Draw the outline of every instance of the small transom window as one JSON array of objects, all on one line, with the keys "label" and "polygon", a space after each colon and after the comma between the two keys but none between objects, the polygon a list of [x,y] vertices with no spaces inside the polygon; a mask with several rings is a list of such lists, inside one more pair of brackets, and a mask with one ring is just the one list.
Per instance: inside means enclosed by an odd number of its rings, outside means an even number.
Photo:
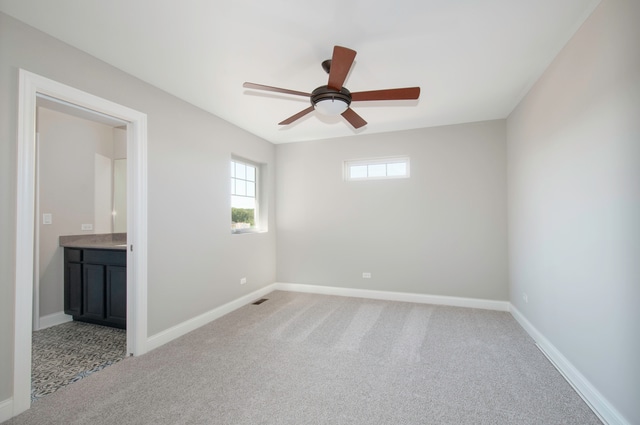
[{"label": "small transom window", "polygon": [[409,157],[392,157],[390,158],[383,158],[359,160],[345,161],[345,180],[361,180],[382,179],[409,178]]}]

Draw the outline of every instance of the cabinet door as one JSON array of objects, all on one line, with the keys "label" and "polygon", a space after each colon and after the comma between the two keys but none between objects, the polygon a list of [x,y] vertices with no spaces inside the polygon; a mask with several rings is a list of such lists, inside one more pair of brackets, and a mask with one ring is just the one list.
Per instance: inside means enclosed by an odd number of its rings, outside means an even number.
[{"label": "cabinet door", "polygon": [[89,319],[103,320],[105,316],[105,272],[106,266],[102,265],[86,264],[83,267],[84,271],[83,290],[83,312],[82,317]]},{"label": "cabinet door", "polygon": [[82,265],[79,263],[72,263],[66,263],[65,272],[64,309],[65,313],[74,316],[80,316],[82,312]]},{"label": "cabinet door", "polygon": [[124,326],[126,323],[126,302],[127,296],[126,275],[127,277],[126,267],[118,266],[107,266],[107,273],[106,300],[106,319],[112,323]]}]

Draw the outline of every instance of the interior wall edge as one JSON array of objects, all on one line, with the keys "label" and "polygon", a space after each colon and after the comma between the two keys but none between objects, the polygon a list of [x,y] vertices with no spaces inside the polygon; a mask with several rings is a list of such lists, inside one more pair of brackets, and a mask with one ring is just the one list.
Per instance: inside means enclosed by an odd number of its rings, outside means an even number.
[{"label": "interior wall edge", "polygon": [[612,425],[631,425],[631,422],[627,421],[622,414],[615,409],[611,404],[569,360],[512,304],[510,311],[512,315],[515,319],[534,340],[537,346],[553,365],[557,369],[591,409],[605,424]]}]

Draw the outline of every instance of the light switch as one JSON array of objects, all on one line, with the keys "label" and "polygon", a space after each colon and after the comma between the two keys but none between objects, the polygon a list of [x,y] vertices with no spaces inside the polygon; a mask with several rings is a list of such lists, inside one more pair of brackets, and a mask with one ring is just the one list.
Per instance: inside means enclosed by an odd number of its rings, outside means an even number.
[{"label": "light switch", "polygon": [[52,224],[52,214],[50,213],[44,213],[43,216],[43,222],[41,222],[45,225],[49,225]]}]

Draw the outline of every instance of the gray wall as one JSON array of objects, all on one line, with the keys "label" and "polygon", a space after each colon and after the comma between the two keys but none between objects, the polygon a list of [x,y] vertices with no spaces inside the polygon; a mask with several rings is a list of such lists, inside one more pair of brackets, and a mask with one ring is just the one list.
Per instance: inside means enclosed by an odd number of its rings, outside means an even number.
[{"label": "gray wall", "polygon": [[[149,336],[276,280],[289,282],[505,300],[510,295],[512,304],[632,423],[640,423],[640,409],[636,401],[640,388],[640,311],[634,303],[640,296],[640,94],[639,3],[628,0],[604,0],[505,123],[496,121],[275,147],[0,13],[0,294],[0,402],[11,397],[13,341],[15,239],[17,82],[20,67],[149,114]],[[228,163],[230,153],[269,164],[269,182],[278,192],[277,277],[273,189],[269,194],[270,232],[258,235],[229,234]],[[411,179],[347,183],[342,180],[342,160],[389,155],[411,155]],[[360,278],[363,270],[374,274],[370,281]],[[238,278],[248,276],[248,285],[238,286]],[[278,158],[277,185],[274,176],[276,150]],[[522,301],[522,292],[528,293],[528,304]],[[507,256],[507,199],[509,235]]]},{"label": "gray wall", "polygon": [[[38,108],[37,121],[37,130],[39,134],[39,194],[40,214],[37,221],[39,229],[40,307],[40,316],[63,312],[63,249],[59,247],[59,235],[89,234],[97,232],[91,231],[81,231],[81,224],[94,224],[94,173],[94,158],[96,153],[112,159],[114,152],[114,129],[107,125],[87,120],[44,108]],[[52,224],[45,226],[42,222],[42,213],[52,213]],[[104,197],[111,199],[111,193],[103,193]],[[112,219],[110,215],[104,219]]]},{"label": "gray wall", "polygon": [[[555,60],[508,120],[509,241],[511,302],[631,423],[640,424],[640,311],[637,302],[640,297],[640,47],[640,1],[604,0]],[[523,302],[522,293],[528,294],[528,303]]]},{"label": "gray wall", "polygon": [[[277,278],[279,282],[309,284],[498,300],[507,300],[506,168],[505,121],[501,120],[383,134],[366,135],[333,140],[277,145],[278,168],[277,179]],[[410,155],[411,170],[409,179],[345,182],[342,169],[344,160],[400,155]],[[362,279],[362,272],[372,272],[372,279]]]},{"label": "gray wall", "polygon": [[[18,69],[22,68],[148,114],[148,253],[148,332],[150,336],[271,283],[275,280],[275,233],[273,190],[269,196],[269,233],[233,236],[230,232],[229,162],[232,153],[260,162],[268,163],[271,171],[275,162],[275,149],[273,145],[223,121],[11,18],[0,13],[0,236],[0,375],[0,402],[12,397],[15,257],[16,163]],[[247,284],[239,286],[239,278],[247,276]],[[274,183],[272,173],[267,177],[272,188]]]}]

